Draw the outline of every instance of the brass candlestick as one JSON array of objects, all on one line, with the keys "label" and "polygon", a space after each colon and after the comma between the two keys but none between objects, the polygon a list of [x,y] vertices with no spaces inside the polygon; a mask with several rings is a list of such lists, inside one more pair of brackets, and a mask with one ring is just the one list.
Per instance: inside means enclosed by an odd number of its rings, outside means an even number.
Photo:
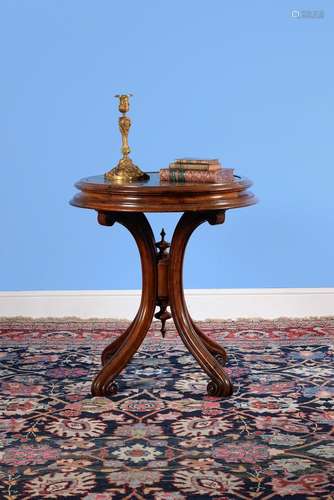
[{"label": "brass candlestick", "polygon": [[121,147],[122,157],[115,168],[105,173],[105,179],[114,181],[126,183],[128,182],[149,180],[149,175],[143,172],[139,167],[134,164],[129,156],[128,156],[131,150],[128,143],[128,135],[131,124],[131,120],[126,114],[129,110],[129,98],[132,94],[123,94],[114,96],[119,98],[119,111],[123,114],[119,119],[119,127],[122,138],[122,149]]}]

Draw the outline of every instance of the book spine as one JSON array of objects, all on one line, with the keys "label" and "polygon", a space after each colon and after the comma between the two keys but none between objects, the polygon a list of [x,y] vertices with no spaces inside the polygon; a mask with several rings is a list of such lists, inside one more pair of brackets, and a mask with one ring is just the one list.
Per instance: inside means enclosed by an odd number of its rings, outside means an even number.
[{"label": "book spine", "polygon": [[233,169],[222,169],[218,172],[193,171],[185,170],[175,170],[166,168],[160,170],[160,181],[175,182],[184,183],[188,182],[193,183],[212,183],[228,181],[233,181]]},{"label": "book spine", "polygon": [[220,163],[218,159],[205,159],[185,158],[179,158],[181,159],[177,159],[172,163],[181,164],[205,164],[203,165],[212,164],[217,164],[219,165]]},{"label": "book spine", "polygon": [[203,171],[208,171],[213,172],[218,171],[222,168],[220,164],[179,164],[174,162],[169,165],[169,168],[174,170],[182,170]]}]

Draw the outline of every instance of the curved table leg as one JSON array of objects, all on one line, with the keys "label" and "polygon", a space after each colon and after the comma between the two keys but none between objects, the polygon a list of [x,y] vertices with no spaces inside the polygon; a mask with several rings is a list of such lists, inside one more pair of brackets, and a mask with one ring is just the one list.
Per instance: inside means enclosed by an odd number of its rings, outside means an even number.
[{"label": "curved table leg", "polygon": [[140,306],[137,314],[134,320],[128,329],[117,339],[104,350],[103,357],[105,364],[92,383],[92,396],[109,396],[117,392],[117,386],[115,382],[115,378],[127,364],[140,346],[151,324],[156,305],[157,283],[156,258],[156,253],[154,237],[151,228],[147,219],[143,213],[121,213],[99,212],[98,219],[100,224],[111,226],[113,223],[118,222],[127,228],[133,236],[137,244],[140,254],[142,269],[142,293]]},{"label": "curved table leg", "polygon": [[172,314],[175,324],[181,338],[185,345],[211,379],[207,388],[208,394],[214,396],[230,396],[233,391],[233,386],[228,376],[219,362],[213,355],[215,350],[216,343],[212,344],[213,341],[209,340],[202,332],[198,333],[199,329],[195,327],[187,309],[183,289],[183,282],[182,275],[184,255],[186,246],[189,239],[194,230],[201,224],[207,221],[211,224],[216,224],[224,222],[224,212],[187,212],[183,214],[176,227],[171,244],[170,253],[169,276],[169,295]]},{"label": "curved table leg", "polygon": [[223,365],[225,365],[227,360],[227,354],[224,348],[217,343],[213,340],[207,337],[204,333],[196,324],[191,317],[191,320],[193,327],[197,334],[201,339],[210,353],[215,357],[217,361]]},{"label": "curved table leg", "polygon": [[110,345],[106,346],[101,355],[101,361],[103,366],[109,361],[110,361],[113,356],[117,351],[126,339],[129,334],[132,330],[134,326],[134,324],[137,320],[138,312],[137,314],[132,322],[128,328],[118,337],[113,341]]}]

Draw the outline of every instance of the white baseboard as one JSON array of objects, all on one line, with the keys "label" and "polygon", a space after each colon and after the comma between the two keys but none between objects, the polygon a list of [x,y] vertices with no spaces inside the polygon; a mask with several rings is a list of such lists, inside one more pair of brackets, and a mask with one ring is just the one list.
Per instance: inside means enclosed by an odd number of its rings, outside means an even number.
[{"label": "white baseboard", "polygon": [[[208,289],[186,290],[186,296],[189,309],[193,317],[199,320],[212,319],[263,318],[328,316],[334,315],[334,288],[269,288],[267,289]],[[36,317],[58,317],[73,316],[83,318],[100,318],[133,319],[140,301],[140,292],[136,290],[114,290],[112,291],[36,291],[0,292],[0,317],[13,317],[17,316]]]}]

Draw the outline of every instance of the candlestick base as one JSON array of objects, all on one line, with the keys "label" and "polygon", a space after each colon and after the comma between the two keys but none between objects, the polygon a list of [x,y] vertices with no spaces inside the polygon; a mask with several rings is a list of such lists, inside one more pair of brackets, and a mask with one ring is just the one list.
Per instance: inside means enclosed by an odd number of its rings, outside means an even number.
[{"label": "candlestick base", "polygon": [[116,167],[105,173],[105,178],[114,182],[118,182],[122,183],[138,181],[145,181],[149,179],[149,175],[143,172],[139,167],[134,164],[130,158],[127,157],[120,160]]}]

